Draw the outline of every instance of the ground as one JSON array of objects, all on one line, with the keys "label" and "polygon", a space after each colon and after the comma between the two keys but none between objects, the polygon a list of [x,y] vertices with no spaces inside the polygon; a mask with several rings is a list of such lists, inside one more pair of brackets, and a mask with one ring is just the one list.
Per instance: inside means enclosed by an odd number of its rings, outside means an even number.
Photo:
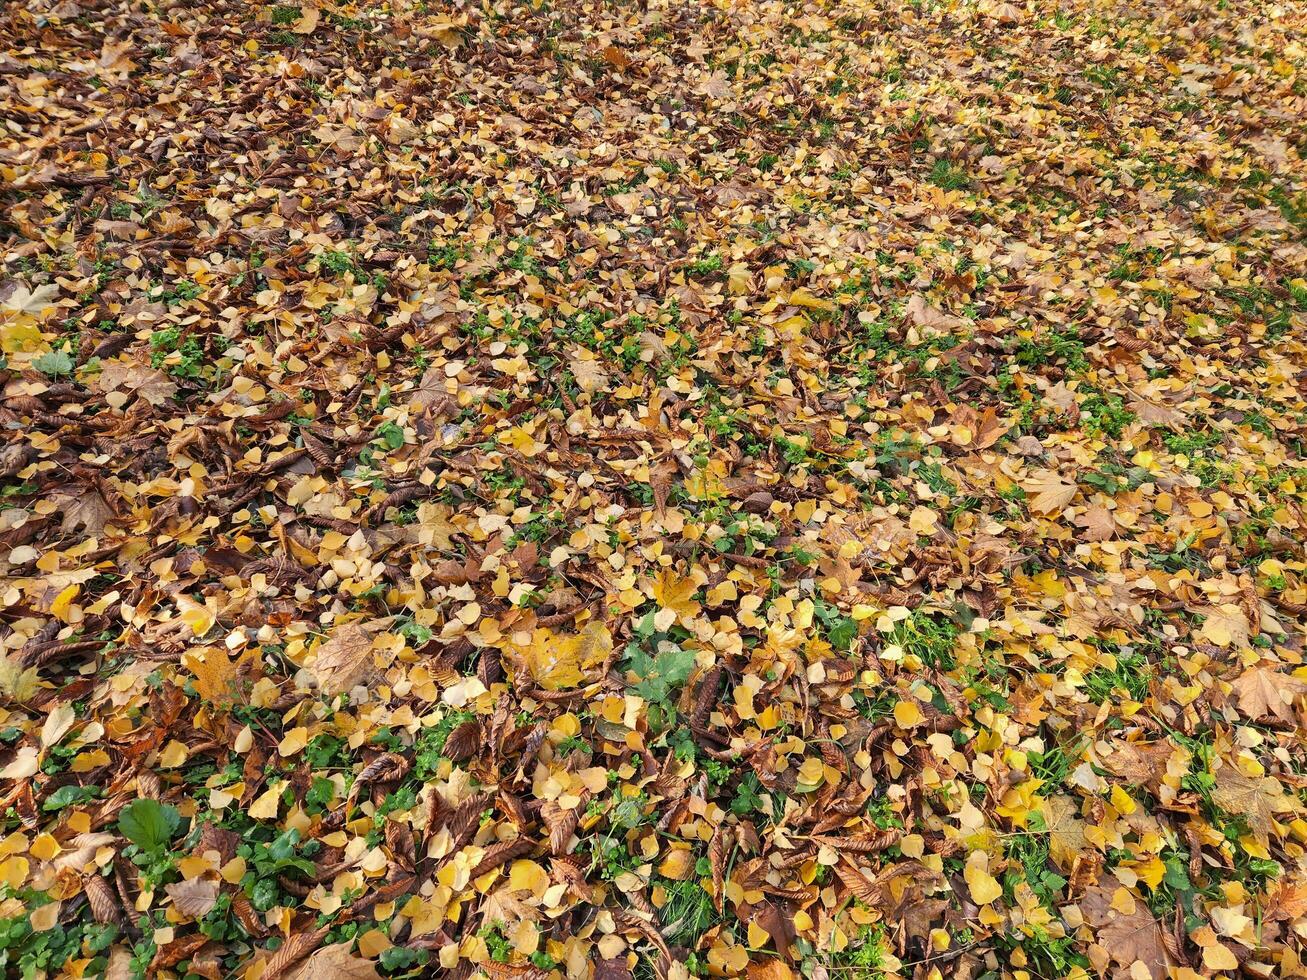
[{"label": "ground", "polygon": [[0,76],[0,964],[8,976],[653,978],[694,976],[1158,980],[1295,974],[1307,944],[1307,495],[1307,4],[1288,2],[541,2],[294,4],[157,0],[31,0],[4,6]]}]

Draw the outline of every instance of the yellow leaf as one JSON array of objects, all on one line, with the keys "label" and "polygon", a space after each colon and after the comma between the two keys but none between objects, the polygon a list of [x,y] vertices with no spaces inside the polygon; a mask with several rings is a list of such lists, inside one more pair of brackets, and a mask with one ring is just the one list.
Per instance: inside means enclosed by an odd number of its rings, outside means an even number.
[{"label": "yellow leaf", "polygon": [[279,784],[278,786],[267,790],[253,802],[248,811],[250,817],[257,820],[274,819],[278,813],[281,795],[281,789]]},{"label": "yellow leaf", "polygon": [[278,747],[279,754],[284,758],[294,755],[304,749],[308,742],[308,729],[303,726],[297,726],[285,734]]},{"label": "yellow leaf", "polygon": [[835,304],[817,297],[806,289],[801,288],[795,290],[790,296],[789,301],[792,305],[830,312],[837,309]]},{"label": "yellow leaf", "polygon": [[686,880],[693,874],[695,861],[692,851],[687,847],[673,847],[658,867],[658,872],[664,877],[674,880]]},{"label": "yellow leaf", "polygon": [[1201,629],[1201,635],[1217,646],[1224,648],[1232,645],[1245,646],[1249,643],[1250,628],[1247,616],[1238,605],[1228,603],[1202,611],[1207,615]]},{"label": "yellow leaf", "polygon": [[1166,865],[1158,856],[1154,855],[1147,861],[1134,865],[1132,869],[1148,885],[1151,890],[1156,890],[1165,875]]},{"label": "yellow leaf", "polygon": [[581,684],[582,676],[577,660],[578,645],[546,628],[538,628],[530,634],[530,640],[524,645],[517,642],[516,635],[506,638],[505,652],[518,669],[526,672],[537,685],[547,690],[560,690]]},{"label": "yellow leaf", "polygon": [[810,792],[816,789],[824,781],[825,767],[820,756],[811,756],[806,758],[798,772],[796,788],[797,792]]},{"label": "yellow leaf", "polygon": [[235,692],[235,666],[221,648],[204,648],[187,654],[182,664],[195,675],[194,687],[202,699],[215,703],[220,703],[230,700]]},{"label": "yellow leaf", "polygon": [[998,882],[987,870],[988,856],[984,851],[975,851],[971,856],[964,870],[964,879],[968,885],[971,899],[978,905],[984,905],[994,901],[1002,895],[1002,888]]},{"label": "yellow leaf", "polygon": [[29,855],[41,861],[48,861],[54,858],[61,850],[60,846],[53,836],[46,832],[37,836],[33,841],[29,849]]},{"label": "yellow leaf", "polygon": [[1234,971],[1239,969],[1239,962],[1235,955],[1225,944],[1216,943],[1205,948],[1202,955],[1204,965],[1213,971]]},{"label": "yellow leaf", "polygon": [[171,740],[160,753],[159,760],[159,767],[166,769],[177,768],[183,764],[188,757],[189,751],[186,745],[176,740]]},{"label": "yellow leaf", "polygon": [[30,922],[33,932],[43,932],[52,928],[57,924],[62,902],[54,901],[35,909],[30,916]]},{"label": "yellow leaf", "polygon": [[6,656],[0,659],[0,696],[11,698],[14,702],[22,703],[34,696],[39,686],[38,668],[34,667],[24,668],[16,658]]},{"label": "yellow leaf", "polygon": [[905,700],[898,702],[894,707],[893,712],[896,723],[902,728],[907,729],[921,724],[924,719],[923,714],[915,701]]},{"label": "yellow leaf", "polygon": [[184,597],[178,597],[177,602],[180,612],[180,619],[191,628],[193,635],[197,638],[203,637],[215,624],[216,618],[213,612],[203,605]]},{"label": "yellow leaf", "polygon": [[938,512],[928,507],[918,506],[912,512],[909,518],[909,527],[914,533],[924,536],[931,536],[936,532],[939,519]]},{"label": "yellow leaf", "polygon": [[394,945],[382,930],[373,928],[359,935],[357,942],[358,951],[361,956],[371,959],[377,956]]},{"label": "yellow leaf", "polygon": [[30,871],[30,863],[26,857],[15,855],[7,858],[0,863],[0,883],[8,884],[11,889],[21,888]]},{"label": "yellow leaf", "polygon": [[72,760],[69,768],[72,773],[84,773],[109,764],[111,759],[108,753],[100,748],[81,752]]},{"label": "yellow leaf", "polygon": [[670,610],[683,619],[692,617],[699,612],[699,604],[691,599],[698,587],[692,578],[681,576],[670,569],[662,569],[652,584],[652,597],[662,608]]},{"label": "yellow leaf", "polygon": [[73,601],[80,592],[80,585],[75,584],[67,587],[61,591],[52,604],[50,611],[52,615],[64,622],[70,622],[69,617]]},{"label": "yellow leaf", "polygon": [[61,703],[51,711],[42,728],[41,735],[41,748],[47,748],[57,744],[71,728],[76,719],[75,709],[68,703]]},{"label": "yellow leaf", "polygon": [[0,350],[7,354],[38,351],[44,347],[45,343],[40,330],[34,321],[17,322],[0,325]]},{"label": "yellow leaf", "polygon": [[315,7],[302,7],[301,15],[291,28],[294,33],[304,35],[311,34],[315,29],[319,21],[320,15],[319,9]]},{"label": "yellow leaf", "polygon": [[1076,494],[1077,484],[1065,482],[1061,474],[1054,470],[1047,470],[1033,475],[1031,479],[1023,482],[1022,486],[1031,497],[1030,505],[1033,511],[1044,514],[1058,513],[1069,504]]},{"label": "yellow leaf", "polygon": [[510,890],[526,890],[537,896],[541,896],[549,886],[550,880],[548,873],[536,862],[524,858],[514,862],[510,870],[509,885]]}]

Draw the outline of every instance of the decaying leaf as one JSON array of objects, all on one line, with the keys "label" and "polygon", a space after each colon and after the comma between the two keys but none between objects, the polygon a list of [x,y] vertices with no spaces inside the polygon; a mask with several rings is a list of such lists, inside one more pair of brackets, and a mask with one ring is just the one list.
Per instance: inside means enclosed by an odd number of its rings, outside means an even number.
[{"label": "decaying leaf", "polygon": [[1274,718],[1288,724],[1294,723],[1294,700],[1307,692],[1307,681],[1294,676],[1285,674],[1268,667],[1257,667],[1247,670],[1236,679],[1232,685],[1241,712],[1250,720],[1265,720]]},{"label": "decaying leaf", "polygon": [[312,669],[321,690],[329,696],[346,692],[365,677],[372,669],[372,633],[362,625],[352,624],[336,631],[329,640],[318,648]]},{"label": "decaying leaf", "polygon": [[292,980],[377,980],[380,975],[372,962],[352,953],[353,942],[346,941],[319,948],[302,963],[296,971],[289,975]]},{"label": "decaying leaf", "polygon": [[16,975],[255,977],[727,978],[1271,978],[1303,972],[1307,698],[1307,146],[1301,137],[1307,59],[1302,3],[762,3],[279,2],[225,5],[53,1],[6,5],[0,64],[0,429],[0,905],[0,960]]}]

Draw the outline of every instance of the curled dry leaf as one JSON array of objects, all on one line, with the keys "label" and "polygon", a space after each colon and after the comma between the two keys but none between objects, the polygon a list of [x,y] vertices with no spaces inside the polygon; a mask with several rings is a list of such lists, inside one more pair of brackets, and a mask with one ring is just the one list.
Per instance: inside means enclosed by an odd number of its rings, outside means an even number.
[{"label": "curled dry leaf", "polygon": [[1188,971],[1270,977],[1301,971],[1307,670],[1307,401],[1307,160],[1299,130],[1306,70],[1301,3],[1034,3],[394,3],[140,4],[8,3],[0,52],[0,109],[11,135],[0,152],[0,811],[0,879],[10,891],[4,961],[16,972],[174,975],[290,977],[640,975],[798,978],[1088,974],[1154,980]]}]

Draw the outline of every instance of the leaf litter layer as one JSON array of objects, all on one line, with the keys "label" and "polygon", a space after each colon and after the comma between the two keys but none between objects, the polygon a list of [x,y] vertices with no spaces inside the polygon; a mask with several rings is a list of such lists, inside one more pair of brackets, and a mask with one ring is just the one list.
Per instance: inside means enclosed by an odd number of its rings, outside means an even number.
[{"label": "leaf litter layer", "polygon": [[1293,975],[1307,938],[1305,426],[1307,13],[1301,3],[549,3],[184,4],[31,1],[3,11],[0,537],[0,820],[0,961],[9,975],[290,978],[416,976],[1125,978]]}]

